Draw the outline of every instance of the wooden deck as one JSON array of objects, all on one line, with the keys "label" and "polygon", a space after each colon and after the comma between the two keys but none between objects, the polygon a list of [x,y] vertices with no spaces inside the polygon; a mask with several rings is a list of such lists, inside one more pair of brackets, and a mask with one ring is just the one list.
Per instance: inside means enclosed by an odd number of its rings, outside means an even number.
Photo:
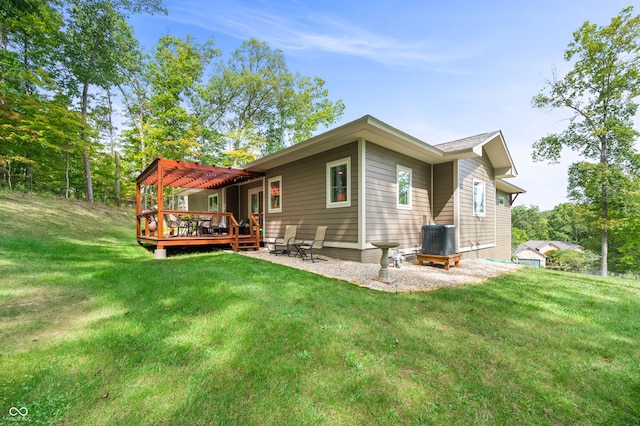
[{"label": "wooden deck", "polygon": [[[264,173],[232,168],[165,159],[157,156],[140,174],[136,180],[136,238],[139,244],[147,244],[156,246],[158,252],[169,246],[214,245],[231,247],[235,251],[258,248],[262,241],[262,214],[251,214],[248,227],[241,227],[231,212],[219,212],[183,210],[168,210],[165,198],[165,188],[176,188],[200,190],[223,188],[232,184],[237,184],[264,176]],[[206,219],[224,219],[224,221],[209,222],[211,226],[207,227],[203,225]],[[163,255],[157,252],[159,258]]]},{"label": "wooden deck", "polygon": [[[137,240],[139,244],[155,245],[157,249],[163,249],[167,247],[204,245],[221,246],[226,246],[231,248],[235,251],[250,249],[258,249],[262,243],[261,228],[259,222],[260,214],[251,214],[249,227],[241,227],[231,213],[221,213],[186,211],[174,211],[164,210],[160,217],[157,211],[148,212],[138,215]],[[181,217],[202,217],[221,216],[225,218],[228,227],[221,233],[200,235],[200,229],[190,230],[182,235],[176,235],[178,230],[169,227],[164,219],[155,219],[157,226],[155,231],[150,230],[151,217],[158,218],[171,214]]]},{"label": "wooden deck", "polygon": [[220,246],[229,246],[236,252],[242,249],[255,249],[259,248],[262,240],[251,235],[238,235],[233,237],[229,235],[199,236],[183,236],[185,237],[171,236],[163,237],[139,235],[136,240],[142,244],[156,245],[158,249],[162,249],[166,247],[175,246],[209,245]]}]

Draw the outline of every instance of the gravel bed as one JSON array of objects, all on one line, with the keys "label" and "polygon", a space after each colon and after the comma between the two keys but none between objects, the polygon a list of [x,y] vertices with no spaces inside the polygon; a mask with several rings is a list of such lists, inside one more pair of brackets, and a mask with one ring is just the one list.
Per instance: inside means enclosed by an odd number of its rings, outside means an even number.
[{"label": "gravel bed", "polygon": [[419,266],[417,261],[404,261],[401,268],[389,267],[391,283],[385,283],[377,279],[380,267],[379,263],[361,263],[341,260],[324,256],[318,256],[326,260],[313,263],[309,260],[303,260],[298,257],[270,254],[266,248],[254,251],[244,251],[238,252],[243,255],[307,271],[328,277],[345,281],[368,289],[391,292],[415,292],[428,291],[445,287],[453,287],[464,284],[481,282],[488,278],[518,269],[523,265],[480,259],[462,259],[459,264],[459,268],[452,267],[447,272],[442,264],[430,266]]}]

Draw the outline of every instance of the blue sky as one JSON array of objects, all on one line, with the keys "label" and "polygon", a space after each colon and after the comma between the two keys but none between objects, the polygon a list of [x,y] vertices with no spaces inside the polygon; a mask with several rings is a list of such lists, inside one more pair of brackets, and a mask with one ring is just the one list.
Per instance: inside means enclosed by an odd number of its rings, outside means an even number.
[{"label": "blue sky", "polygon": [[547,112],[531,108],[531,100],[542,88],[555,67],[562,76],[569,68],[562,57],[574,31],[587,20],[603,26],[633,1],[599,0],[476,1],[472,0],[424,1],[382,0],[359,1],[233,0],[165,0],[169,16],[133,16],[130,21],[141,43],[149,51],[162,35],[169,34],[180,37],[190,34],[201,43],[213,38],[216,46],[227,56],[245,40],[255,38],[283,51],[290,71],[323,78],[332,99],[342,99],[347,108],[338,126],[368,114],[429,143],[436,144],[494,130],[502,131],[520,176],[509,181],[527,190],[516,202],[546,210],[566,201],[567,167],[579,157],[567,151],[561,164],[532,163],[532,143],[548,134],[561,131],[567,125],[568,111]]}]

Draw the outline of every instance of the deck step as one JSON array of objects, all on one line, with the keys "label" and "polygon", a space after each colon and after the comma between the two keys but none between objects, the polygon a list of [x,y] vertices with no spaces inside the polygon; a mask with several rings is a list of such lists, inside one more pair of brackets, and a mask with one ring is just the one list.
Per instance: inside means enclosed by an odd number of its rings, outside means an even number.
[{"label": "deck step", "polygon": [[251,249],[255,250],[259,248],[259,244],[257,244],[254,242],[244,242],[240,241],[238,245],[238,249]]}]

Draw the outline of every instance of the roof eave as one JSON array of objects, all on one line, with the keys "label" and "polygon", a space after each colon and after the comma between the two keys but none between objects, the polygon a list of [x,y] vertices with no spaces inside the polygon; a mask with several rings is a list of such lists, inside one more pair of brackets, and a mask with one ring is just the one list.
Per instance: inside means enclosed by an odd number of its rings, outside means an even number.
[{"label": "roof eave", "polygon": [[487,154],[494,168],[497,178],[507,178],[516,177],[518,174],[501,131],[496,131],[488,133],[486,137],[474,145],[459,150],[445,151],[445,157],[449,160],[454,160],[478,157],[482,157],[484,150]]},{"label": "roof eave", "polygon": [[500,190],[507,193],[512,194],[526,193],[526,190],[519,187],[503,180],[499,178],[497,179],[496,180],[496,189]]},{"label": "roof eave", "polygon": [[493,164],[495,169],[504,170],[508,172],[503,172],[504,176],[496,176],[499,177],[516,177],[518,173],[501,131],[498,131],[490,136],[482,145]]},{"label": "roof eave", "polygon": [[263,172],[271,168],[324,152],[330,149],[334,148],[363,139],[375,144],[429,163],[438,163],[447,161],[443,151],[401,131],[371,116],[367,115],[356,120],[313,137],[307,140],[270,155],[266,156],[247,164],[243,168],[249,170]]}]

